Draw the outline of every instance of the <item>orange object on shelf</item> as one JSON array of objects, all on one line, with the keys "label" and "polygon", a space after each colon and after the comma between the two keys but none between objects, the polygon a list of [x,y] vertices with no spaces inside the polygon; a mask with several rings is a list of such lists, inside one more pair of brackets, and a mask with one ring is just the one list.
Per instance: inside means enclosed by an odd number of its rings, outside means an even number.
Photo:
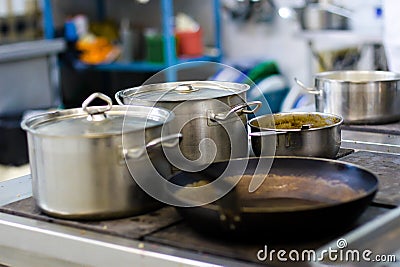
[{"label": "orange object on shelf", "polygon": [[199,30],[195,32],[191,31],[180,31],[176,32],[177,46],[178,56],[187,57],[193,57],[202,56],[203,52],[203,42],[202,31],[200,28]]},{"label": "orange object on shelf", "polygon": [[81,51],[80,60],[87,64],[100,64],[109,63],[113,61],[118,57],[120,53],[120,49],[117,47],[112,45],[106,38],[100,37],[93,38],[84,38],[78,41],[76,44],[77,49]]}]

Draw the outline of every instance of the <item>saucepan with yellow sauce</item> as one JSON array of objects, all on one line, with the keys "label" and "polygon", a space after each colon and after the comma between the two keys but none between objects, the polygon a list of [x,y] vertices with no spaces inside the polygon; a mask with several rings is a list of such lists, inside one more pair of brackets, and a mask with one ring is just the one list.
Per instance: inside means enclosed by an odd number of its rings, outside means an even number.
[{"label": "saucepan with yellow sauce", "polygon": [[[200,232],[214,236],[222,235],[230,238],[243,237],[252,240],[260,238],[264,241],[266,237],[291,238],[330,235],[337,231],[342,231],[353,225],[371,202],[378,189],[378,180],[376,175],[370,171],[359,166],[335,160],[301,157],[255,157],[216,162],[199,172],[187,172],[183,171],[174,175],[169,181],[174,184],[182,186],[179,190],[170,190],[171,195],[182,201],[189,200],[194,196],[187,194],[187,188],[195,188],[200,189],[208,186],[209,190],[204,190],[203,194],[210,195],[223,189],[224,183],[217,183],[222,180],[226,183],[235,183],[233,189],[215,201],[207,204],[194,207],[176,207],[187,224]],[[260,186],[254,191],[249,191],[252,180],[262,178]],[[269,171],[262,170],[267,159],[274,159]],[[206,196],[199,194],[198,198]]]},{"label": "saucepan with yellow sauce", "polygon": [[335,158],[339,150],[341,143],[341,125],[343,122],[342,116],[316,112],[289,112],[285,113],[268,114],[256,117],[248,121],[251,131],[250,135],[253,152],[258,156],[304,156],[330,158]]}]

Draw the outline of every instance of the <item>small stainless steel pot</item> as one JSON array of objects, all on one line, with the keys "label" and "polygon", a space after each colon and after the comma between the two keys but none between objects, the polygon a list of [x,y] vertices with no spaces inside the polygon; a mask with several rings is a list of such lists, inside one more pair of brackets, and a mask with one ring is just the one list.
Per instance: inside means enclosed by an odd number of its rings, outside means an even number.
[{"label": "small stainless steel pot", "polygon": [[175,131],[181,132],[183,136],[180,145],[181,156],[175,160],[180,170],[188,167],[192,169],[217,161],[248,156],[247,127],[247,114],[255,112],[261,105],[260,101],[246,102],[246,92],[250,87],[244,84],[210,81],[185,81],[145,85],[120,91],[116,93],[115,97],[118,103],[128,105],[132,104],[161,107],[173,111],[176,116],[170,127]]},{"label": "small stainless steel pot", "polygon": [[[171,169],[161,150],[161,145],[178,146],[180,134],[161,136],[161,128],[172,121],[175,116],[171,112],[160,108],[138,107],[131,109],[121,106],[112,106],[111,98],[99,93],[94,93],[83,104],[81,108],[63,110],[41,114],[24,120],[20,126],[27,132],[33,192],[33,196],[39,208],[52,216],[70,219],[105,219],[128,216],[148,211],[160,207],[160,203],[145,193],[135,182],[128,168],[132,168],[142,175],[151,176],[150,168],[155,168],[165,177],[171,174]],[[107,101],[107,106],[89,106],[91,101],[97,98]],[[149,155],[152,164],[147,164],[144,155]]]},{"label": "small stainless steel pot", "polygon": [[248,123],[250,127],[251,131],[250,135],[253,152],[258,156],[273,156],[274,154],[278,156],[308,156],[315,157],[334,158],[338,153],[341,143],[341,125],[343,120],[340,116],[336,115],[314,112],[292,112],[290,113],[281,113],[265,115],[253,118]]},{"label": "small stainless steel pot", "polygon": [[303,7],[295,9],[298,16],[298,19],[303,30],[344,30],[349,28],[349,22],[350,12],[347,10],[338,6],[327,4],[323,4],[315,3],[313,4],[309,4]]},{"label": "small stainless steel pot", "polygon": [[309,3],[301,7],[292,8],[286,7],[282,7],[278,10],[278,14],[285,19],[296,19],[299,23],[302,29],[311,31],[316,30],[344,30],[349,28],[349,22],[352,16],[351,11],[348,10],[339,6],[326,3]]},{"label": "small stainless steel pot", "polygon": [[393,122],[400,119],[400,74],[386,71],[331,71],[316,74],[314,79],[315,83],[314,87],[308,87],[297,80],[295,81],[308,92],[315,95],[316,107],[316,111],[341,115],[345,123],[354,124],[375,124]]}]

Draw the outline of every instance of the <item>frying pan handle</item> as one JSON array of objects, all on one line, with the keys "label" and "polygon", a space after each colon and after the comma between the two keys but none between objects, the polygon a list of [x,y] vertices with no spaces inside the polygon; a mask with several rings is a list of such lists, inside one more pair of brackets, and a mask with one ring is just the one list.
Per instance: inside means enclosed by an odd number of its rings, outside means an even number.
[{"label": "frying pan handle", "polygon": [[241,210],[239,204],[236,188],[234,188],[216,202],[218,206],[219,210],[219,218],[222,228],[226,231],[235,231],[240,223],[241,221]]},{"label": "frying pan handle", "polygon": [[138,159],[142,157],[148,149],[152,149],[161,146],[165,147],[170,148],[174,147],[178,145],[182,137],[182,134],[178,133],[177,134],[173,134],[168,136],[162,137],[157,138],[152,140],[145,145],[145,147],[134,148],[128,149],[123,149],[123,156],[127,159]]},{"label": "frying pan handle", "polygon": [[294,78],[295,82],[303,89],[307,92],[311,94],[317,95],[321,95],[322,93],[322,91],[320,90],[318,90],[312,87],[308,87],[304,85],[301,81],[296,78]]},{"label": "frying pan handle", "polygon": [[[255,112],[261,107],[262,103],[263,102],[257,101],[251,101],[251,102],[240,104],[233,107],[226,113],[220,113],[216,114],[212,113],[210,116],[210,119],[216,121],[223,121],[229,118],[229,116],[233,114],[233,113],[240,112],[247,114],[250,114]],[[254,109],[249,110],[245,108],[249,107],[250,106],[255,106]]]}]

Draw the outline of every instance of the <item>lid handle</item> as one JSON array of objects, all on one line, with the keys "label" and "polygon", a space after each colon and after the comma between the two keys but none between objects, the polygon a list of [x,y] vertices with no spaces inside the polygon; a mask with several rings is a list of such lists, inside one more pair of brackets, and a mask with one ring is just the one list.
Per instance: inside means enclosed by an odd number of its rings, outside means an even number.
[{"label": "lid handle", "polygon": [[[97,92],[92,94],[82,103],[82,109],[89,114],[88,118],[86,118],[90,121],[100,121],[105,119],[106,118],[105,113],[106,112],[112,109],[112,102],[111,98],[104,94]],[[107,106],[103,106],[89,107],[90,104],[94,99],[98,98],[107,102]]]},{"label": "lid handle", "polygon": [[199,89],[194,87],[192,84],[188,83],[182,83],[184,84],[180,84],[173,89],[175,91],[180,94],[186,94],[194,92],[199,90]]}]

